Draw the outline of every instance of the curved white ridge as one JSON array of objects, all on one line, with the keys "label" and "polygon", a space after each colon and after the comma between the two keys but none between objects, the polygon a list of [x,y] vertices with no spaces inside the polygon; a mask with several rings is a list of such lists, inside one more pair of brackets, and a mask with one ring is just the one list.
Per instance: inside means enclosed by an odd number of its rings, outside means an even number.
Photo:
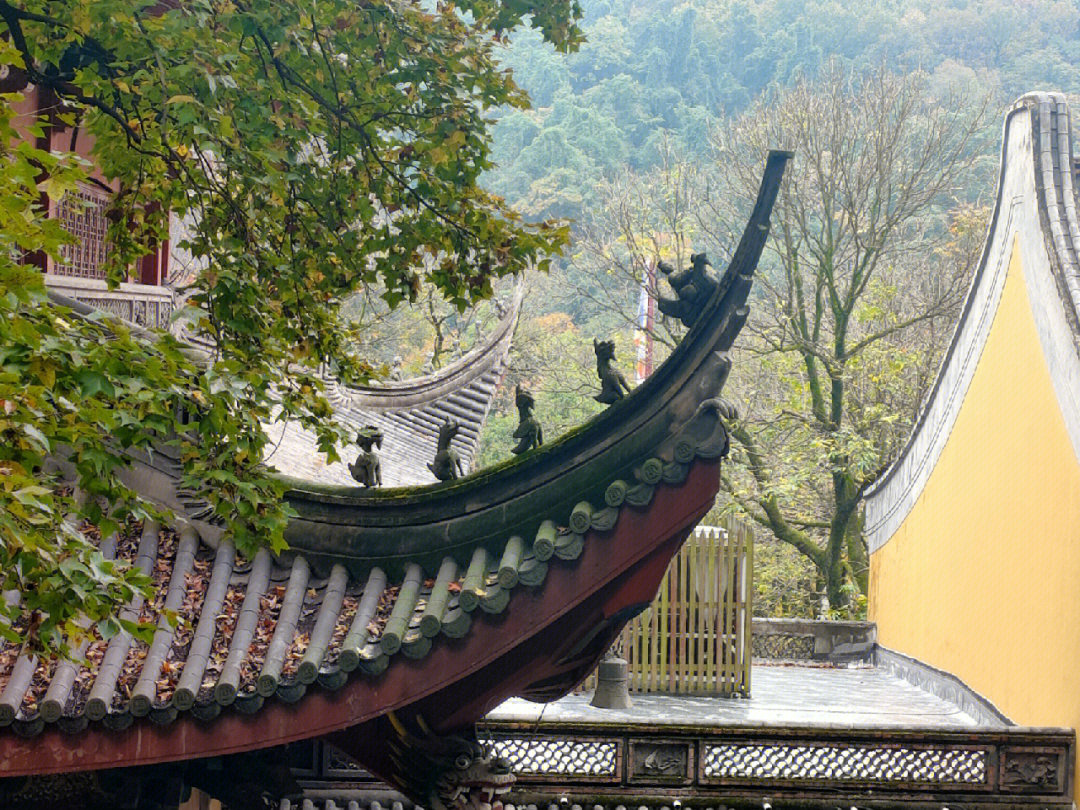
[{"label": "curved white ridge", "polygon": [[870,553],[879,550],[895,533],[917,501],[946,444],[970,384],[996,314],[1014,246],[1018,244],[1028,294],[1043,351],[1075,455],[1080,459],[1080,268],[1077,261],[1080,244],[1080,224],[1077,219],[1077,197],[1074,183],[1068,107],[1062,94],[1039,92],[1024,95],[1006,115],[996,201],[983,250],[948,350],[919,417],[899,457],[867,493],[865,531]]}]

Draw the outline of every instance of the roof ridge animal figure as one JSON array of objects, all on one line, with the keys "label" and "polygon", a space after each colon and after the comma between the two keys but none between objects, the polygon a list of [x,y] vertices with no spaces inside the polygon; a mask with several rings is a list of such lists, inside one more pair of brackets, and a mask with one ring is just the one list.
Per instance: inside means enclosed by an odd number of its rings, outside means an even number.
[{"label": "roof ridge animal figure", "polygon": [[365,426],[358,433],[356,442],[360,448],[360,452],[355,461],[347,466],[353,478],[363,486],[370,487],[377,487],[382,485],[381,470],[381,462],[374,448],[382,446],[383,434],[377,427]]},{"label": "roof ridge animal figure", "polygon": [[454,480],[464,475],[463,466],[458,452],[449,446],[461,427],[455,419],[447,418],[439,429],[436,454],[434,462],[428,464],[429,469],[438,480],[443,481]]},{"label": "roof ridge animal figure", "polygon": [[614,365],[615,348],[613,340],[600,341],[594,338],[594,351],[596,355],[597,367],[597,373],[601,383],[601,392],[594,396],[595,400],[603,404],[612,404],[623,398],[631,390],[624,376]]},{"label": "roof ridge animal figure", "polygon": [[657,297],[657,305],[660,312],[667,316],[680,319],[687,328],[691,327],[709,298],[719,285],[715,272],[710,272],[712,267],[707,258],[707,254],[703,252],[690,255],[691,266],[682,271],[676,270],[668,263],[659,260],[657,266],[663,272],[675,294],[675,298],[661,294]]},{"label": "roof ridge animal figure", "polygon": [[519,424],[512,435],[519,440],[518,444],[510,450],[515,454],[520,454],[543,444],[542,429],[532,412],[535,405],[535,400],[532,394],[518,384],[516,388],[515,403],[519,413]]}]

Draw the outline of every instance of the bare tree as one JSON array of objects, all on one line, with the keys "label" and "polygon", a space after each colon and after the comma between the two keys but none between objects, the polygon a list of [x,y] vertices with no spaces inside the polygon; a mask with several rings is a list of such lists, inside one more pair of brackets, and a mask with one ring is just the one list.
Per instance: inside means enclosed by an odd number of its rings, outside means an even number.
[{"label": "bare tree", "polygon": [[[598,191],[600,204],[582,225],[575,240],[574,272],[569,278],[573,293],[630,327],[636,326],[638,293],[645,277],[645,269],[661,259],[678,268],[686,266],[692,253],[700,249],[703,240],[701,203],[707,194],[707,178],[701,168],[701,159],[689,160],[677,153],[667,138],[660,142],[660,163],[654,168],[640,174],[628,169],[602,184]],[[669,351],[685,331],[679,320],[658,317],[652,337]],[[707,225],[712,249],[718,254],[732,250],[737,235],[711,220]],[[662,274],[646,284],[649,293],[655,300],[663,283]]]},{"label": "bare tree", "polygon": [[[633,326],[643,267],[660,258],[684,267],[691,253],[703,250],[721,267],[753,202],[766,150],[785,147],[796,152],[773,213],[773,234],[758,273],[751,316],[740,339],[731,388],[744,417],[733,426],[736,447],[723,479],[732,504],[811,562],[832,609],[846,608],[853,594],[865,593],[868,567],[859,509],[863,494],[897,452],[917,414],[955,320],[985,226],[986,211],[965,201],[962,188],[988,184],[989,150],[982,141],[987,100],[936,94],[924,74],[897,76],[885,70],[855,75],[834,61],[814,80],[802,80],[762,101],[727,126],[710,133],[711,155],[680,156],[668,147],[659,166],[645,173],[624,172],[598,189],[602,204],[579,230],[570,282],[574,294],[610,322]],[[675,345],[681,328],[660,318],[653,334],[659,344]]]},{"label": "bare tree", "polygon": [[505,305],[513,295],[514,279],[501,280],[494,285],[493,299],[501,302],[498,306],[488,301],[482,301],[460,311],[440,297],[432,284],[420,283],[416,307],[391,309],[381,297],[379,288],[374,288],[352,298],[344,308],[345,317],[354,325],[365,342],[357,349],[375,362],[375,377],[391,373],[398,360],[404,365],[403,372],[409,376],[437,369],[468,352],[497,324],[501,317],[499,306]]},{"label": "bare tree", "polygon": [[897,76],[884,70],[852,77],[839,63],[832,63],[817,81],[804,80],[758,105],[712,139],[718,194],[711,194],[700,217],[704,231],[714,222],[730,222],[729,200],[746,198],[756,186],[760,157],[770,147],[792,148],[796,155],[774,211],[770,255],[763,263],[735,382],[745,401],[744,418],[734,426],[735,462],[723,482],[739,508],[814,563],[832,608],[844,607],[852,590],[866,591],[866,555],[859,514],[862,495],[893,456],[912,423],[962,299],[968,271],[976,257],[981,221],[970,209],[957,209],[956,190],[983,156],[977,142],[987,104],[978,100],[928,97],[923,75]]}]

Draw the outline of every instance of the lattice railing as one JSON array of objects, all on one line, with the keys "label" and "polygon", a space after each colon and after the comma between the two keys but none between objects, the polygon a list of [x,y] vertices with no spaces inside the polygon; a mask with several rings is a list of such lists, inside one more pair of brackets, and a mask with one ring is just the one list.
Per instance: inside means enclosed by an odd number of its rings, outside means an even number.
[{"label": "lattice railing", "polygon": [[132,323],[149,328],[168,329],[174,305],[173,294],[168,288],[154,285],[124,283],[111,290],[104,280],[52,275],[46,274],[45,279],[47,286],[56,292],[117,316]]},{"label": "lattice railing", "polygon": [[951,749],[940,747],[925,748],[836,745],[798,745],[776,744],[763,745],[742,743],[734,744],[706,745],[703,750],[702,775],[705,779],[751,778],[759,779],[859,781],[982,785],[987,782],[988,751],[984,749]]},{"label": "lattice railing", "polygon": [[[518,779],[508,801],[518,807],[581,806],[671,808],[677,798],[688,807],[761,806],[763,796],[775,807],[836,807],[895,806],[987,808],[1072,808],[1075,735],[1072,730],[1019,728],[917,729],[856,729],[803,727],[740,729],[676,726],[652,728],[635,724],[546,722],[539,726],[508,721],[485,721],[479,738],[512,763]],[[390,790],[323,742],[294,744],[294,773],[308,794],[326,796],[347,786],[353,799],[365,792]]]},{"label": "lattice railing", "polygon": [[808,798],[873,795],[879,799],[902,794],[969,803],[1009,801],[1026,806],[1032,796],[1041,806],[1070,805],[1073,786],[1074,736],[1071,730],[1013,728],[990,730],[787,728],[755,731],[676,727],[651,729],[640,726],[548,722],[540,730],[510,722],[486,722],[482,736],[517,766],[517,790],[527,795],[546,796],[556,784],[573,793],[635,796],[658,795],[676,787],[688,796],[737,795],[747,791],[762,795]]},{"label": "lattice railing", "polygon": [[593,777],[614,777],[618,775],[618,742],[610,740],[533,738],[498,738],[492,741],[494,749],[512,764],[516,774],[543,777],[571,775]]},{"label": "lattice railing", "polygon": [[815,641],[813,636],[790,634],[773,634],[767,635],[755,633],[752,640],[752,647],[753,657],[757,659],[792,661],[810,660],[814,657]]}]

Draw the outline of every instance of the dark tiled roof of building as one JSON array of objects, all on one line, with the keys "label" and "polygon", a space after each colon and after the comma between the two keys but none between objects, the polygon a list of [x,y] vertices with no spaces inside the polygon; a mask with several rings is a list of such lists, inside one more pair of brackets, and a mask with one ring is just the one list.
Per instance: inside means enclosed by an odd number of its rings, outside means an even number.
[{"label": "dark tiled roof of building", "polygon": [[[375,675],[385,670],[393,654],[422,658],[437,635],[460,636],[468,630],[473,609],[496,613],[505,606],[510,587],[542,583],[549,559],[555,552],[568,559],[567,543],[541,545],[539,555],[515,537],[507,558],[484,557],[473,572],[448,561],[429,575],[410,565],[402,581],[390,582],[379,568],[360,578],[351,578],[340,564],[316,574],[302,555],[277,560],[264,550],[248,561],[239,557],[230,543],[217,543],[217,531],[200,538],[204,524],[130,526],[101,544],[106,556],[126,559],[153,577],[155,597],[150,603],[136,597],[120,618],[157,625],[152,643],[146,644],[123,632],[108,641],[97,639],[73,651],[72,662],[41,662],[6,642],[0,644],[0,727],[28,737],[53,724],[73,734],[95,721],[120,730],[142,715],[163,724],[184,710],[208,720],[229,705],[242,712],[254,712],[270,695],[296,701],[314,681],[335,690],[353,673]],[[329,397],[340,418],[357,427],[371,423],[383,430],[382,465],[385,486],[434,482],[426,463],[434,457],[437,428],[448,417],[462,425],[454,445],[467,465],[474,454],[481,429],[505,369],[521,302],[519,286],[508,311],[481,345],[437,373],[371,388],[349,388],[330,380]],[[271,461],[281,471],[309,480],[354,484],[345,464],[323,465],[310,436],[290,427]],[[181,622],[173,628],[164,618],[166,610],[178,613]]]},{"label": "dark tiled roof of building", "polygon": [[[439,371],[417,378],[368,387],[347,387],[335,381],[328,381],[328,396],[338,418],[355,430],[370,424],[383,431],[383,443],[379,452],[384,487],[425,485],[437,481],[427,466],[435,457],[438,429],[448,419],[455,419],[461,428],[451,444],[469,471],[483,425],[508,364],[509,352],[520,309],[522,290],[520,284],[504,317],[480,345]],[[328,484],[355,485],[344,461],[326,464],[311,433],[292,424],[270,427],[273,450],[268,462],[287,475]],[[342,459],[350,461],[356,456],[356,447],[343,448]]]},{"label": "dark tiled roof of building", "polygon": [[[446,557],[436,571],[425,571],[416,563],[406,564],[403,575],[392,580],[377,566],[363,577],[352,577],[341,563],[317,573],[302,554],[276,559],[263,549],[251,561],[238,557],[229,541],[212,548],[191,526],[132,525],[102,543],[106,554],[131,561],[154,579],[152,602],[137,598],[123,610],[122,618],[157,625],[149,645],[122,632],[108,641],[97,639],[79,652],[79,661],[53,663],[22,654],[8,643],[0,647],[0,728],[30,737],[52,724],[76,734],[93,721],[119,731],[143,716],[164,725],[185,711],[209,721],[226,709],[252,714],[268,699],[296,702],[312,685],[335,691],[351,678],[378,676],[398,658],[422,659],[442,637],[459,638],[469,632],[475,615],[503,613],[516,589],[540,587],[552,562],[577,560],[588,536],[596,542],[613,529],[622,509],[647,507],[657,486],[679,485],[688,473],[692,457],[685,463],[650,460],[607,488],[604,503],[580,503],[568,514],[554,514],[541,522],[534,537],[508,536],[496,553],[477,547],[466,566]],[[174,628],[163,616],[174,610],[181,620]]]},{"label": "dark tiled roof of building", "polygon": [[[361,722],[388,723],[386,711],[445,698],[443,722],[448,729],[481,716],[486,701],[513,693],[537,697],[561,694],[593,666],[626,612],[647,603],[675,549],[712,503],[718,484],[718,460],[727,451],[726,405],[718,397],[731,366],[727,353],[746,318],[746,303],[787,155],[775,152],[767,163],[757,203],[728,269],[699,307],[695,323],[664,365],[636,390],[577,430],[490,470],[432,487],[388,491],[296,481],[286,496],[297,513],[286,532],[292,549],[276,559],[265,549],[246,561],[202,523],[134,526],[102,542],[106,552],[132,562],[155,579],[150,604],[135,599],[122,614],[157,626],[149,644],[123,633],[90,643],[78,662],[47,663],[0,646],[0,746],[10,773],[45,773],[69,768],[73,751],[81,767],[115,767],[141,757],[153,762],[204,757],[210,749],[227,753],[339,731],[341,746],[364,745]],[[361,396],[418,408],[433,401],[446,402],[474,370],[452,367],[439,377],[382,391],[348,392],[354,406],[369,405]],[[132,462],[141,485],[165,492],[176,477],[157,455]],[[508,682],[504,664],[521,648],[522,632],[538,647]],[[31,736],[53,728],[88,737],[68,744],[54,731],[43,737],[41,751],[4,735]],[[204,722],[178,724],[177,734],[156,734],[148,724],[167,725],[186,714]],[[173,611],[182,619],[174,628],[162,616]],[[232,715],[260,713],[260,724]],[[107,732],[131,727],[121,738]],[[326,699],[338,689],[343,701]]]}]

